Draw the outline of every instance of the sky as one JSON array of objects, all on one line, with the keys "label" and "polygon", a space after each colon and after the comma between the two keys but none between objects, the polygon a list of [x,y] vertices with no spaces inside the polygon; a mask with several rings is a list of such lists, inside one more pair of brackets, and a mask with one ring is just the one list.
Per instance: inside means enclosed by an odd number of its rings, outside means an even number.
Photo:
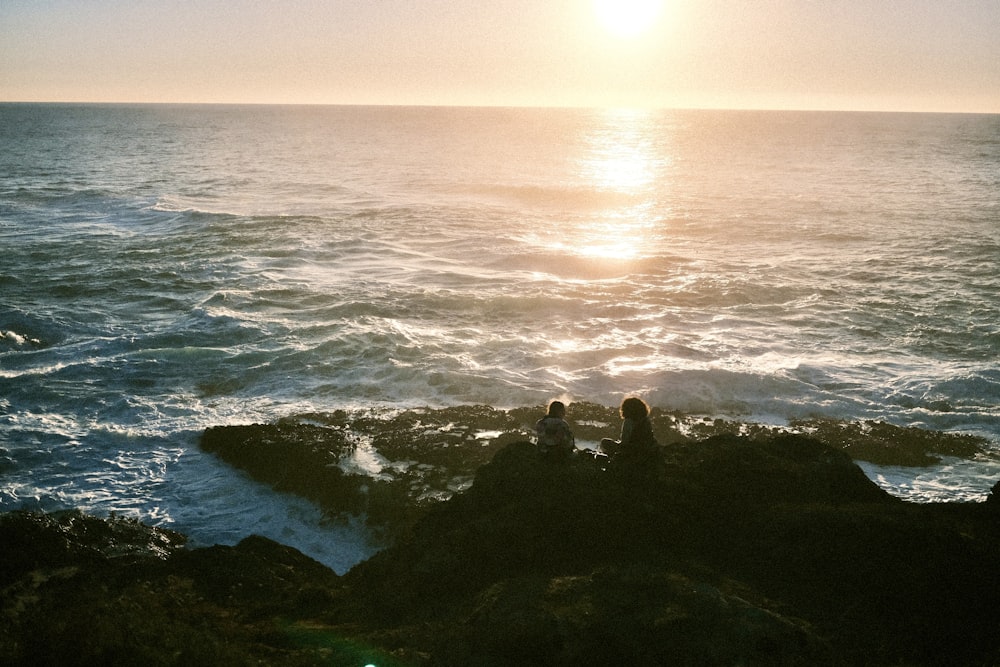
[{"label": "sky", "polygon": [[[621,34],[593,0],[0,0],[0,101],[243,103],[810,109],[988,112],[1000,114],[1000,0],[661,0],[633,33]],[[622,14],[631,0],[618,0],[609,12]]]}]

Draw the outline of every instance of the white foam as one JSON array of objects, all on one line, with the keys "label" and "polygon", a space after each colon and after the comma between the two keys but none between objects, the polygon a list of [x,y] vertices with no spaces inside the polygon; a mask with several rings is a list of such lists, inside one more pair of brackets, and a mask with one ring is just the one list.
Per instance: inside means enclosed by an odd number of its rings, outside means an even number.
[{"label": "white foam", "polygon": [[[279,504],[254,517],[243,510],[258,498],[214,498],[208,488],[227,485],[231,470],[190,485],[177,475],[199,429],[330,410],[484,404],[502,408],[542,405],[555,396],[616,406],[624,394],[639,393],[661,409],[779,423],[799,416],[868,419],[978,433],[1000,442],[996,358],[998,309],[996,187],[981,178],[983,160],[993,160],[995,126],[978,119],[870,117],[794,114],[745,116],[663,111],[642,121],[577,112],[402,109],[264,109],[220,115],[203,108],[128,110],[139,131],[116,137],[112,155],[79,143],[96,128],[118,128],[121,110],[112,106],[88,115],[88,131],[9,135],[49,161],[43,170],[12,164],[19,187],[5,194],[4,238],[20,250],[7,256],[0,314],[0,437],[11,467],[0,480],[1,507],[82,503],[181,523],[205,540],[302,522],[301,536],[315,517]],[[919,498],[980,493],[991,466],[976,462],[934,472],[878,471],[884,483]],[[649,150],[650,180],[639,192],[594,175],[595,145],[613,153],[641,144]],[[347,466],[376,475],[385,462],[362,445]],[[938,166],[954,176],[946,198],[926,196]],[[60,109],[24,109],[71,130],[76,117]],[[847,141],[831,148],[826,132],[833,117]],[[280,115],[282,133],[252,131],[275,120]],[[457,150],[487,141],[503,151]],[[988,146],[987,155],[970,158],[969,145]],[[721,118],[742,131],[715,133]],[[254,170],[243,169],[247,150],[258,156]]]},{"label": "white foam", "polygon": [[909,501],[920,502],[981,502],[988,496],[992,487],[1000,478],[1000,460],[972,460],[953,458],[946,458],[939,464],[919,468],[894,466],[882,466],[862,461],[857,463],[868,477],[891,494]]}]

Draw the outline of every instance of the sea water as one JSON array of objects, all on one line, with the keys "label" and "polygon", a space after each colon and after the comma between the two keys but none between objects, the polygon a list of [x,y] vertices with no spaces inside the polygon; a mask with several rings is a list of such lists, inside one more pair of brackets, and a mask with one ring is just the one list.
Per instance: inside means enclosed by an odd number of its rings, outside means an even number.
[{"label": "sea water", "polygon": [[[207,426],[266,421],[301,412],[485,404],[500,407],[540,405],[553,398],[613,405],[635,391],[660,408],[773,423],[800,417],[883,420],[894,424],[977,434],[1000,446],[1000,115],[465,108],[3,104],[0,118],[0,510],[77,508],[132,516],[188,533],[196,543],[231,543],[254,531],[293,545],[342,571],[375,548],[361,527],[326,524],[315,507],[257,485],[196,448],[198,435]],[[987,460],[951,460],[930,469],[864,468],[890,491],[915,500],[980,500],[1000,476],[1000,467]]]}]

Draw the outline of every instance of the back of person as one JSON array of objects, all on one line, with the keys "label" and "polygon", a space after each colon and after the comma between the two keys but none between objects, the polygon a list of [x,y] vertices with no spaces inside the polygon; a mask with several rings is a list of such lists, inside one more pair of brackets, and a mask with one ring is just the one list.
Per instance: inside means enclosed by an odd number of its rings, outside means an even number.
[{"label": "back of person", "polygon": [[550,416],[546,416],[536,422],[535,428],[537,439],[537,444],[539,452],[544,455],[555,455],[568,454],[574,446],[574,438],[567,422],[562,418]]},{"label": "back of person", "polygon": [[602,440],[602,448],[611,455],[612,461],[617,467],[643,474],[655,474],[661,458],[659,449],[649,416],[649,406],[637,397],[629,397],[622,401],[620,412],[623,419],[620,441]]},{"label": "back of person", "polygon": [[627,419],[630,423],[627,427],[628,435],[627,439],[623,439],[622,444],[624,450],[640,451],[654,448],[657,444],[652,428],[652,424],[648,417],[636,417]]}]

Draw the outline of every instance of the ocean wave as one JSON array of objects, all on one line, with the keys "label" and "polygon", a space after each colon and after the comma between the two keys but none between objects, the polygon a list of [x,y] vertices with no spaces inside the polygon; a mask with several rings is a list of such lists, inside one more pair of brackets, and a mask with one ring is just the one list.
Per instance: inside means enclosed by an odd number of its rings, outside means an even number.
[{"label": "ocean wave", "polygon": [[[981,434],[1000,444],[997,367],[998,197],[980,153],[989,142],[963,148],[946,132],[948,183],[933,182],[942,154],[921,155],[921,143],[938,123],[916,134],[882,117],[838,117],[851,147],[829,153],[817,115],[785,115],[776,134],[767,113],[736,116],[732,126],[694,112],[623,129],[601,114],[506,111],[315,109],[282,117],[288,131],[255,133],[259,118],[200,109],[158,110],[142,137],[163,137],[163,145],[111,131],[99,146],[86,138],[95,126],[117,127],[112,107],[90,110],[80,137],[67,110],[45,109],[66,130],[20,138],[0,159],[11,178],[0,184],[0,240],[11,249],[0,272],[0,440],[20,482],[4,483],[2,507],[34,502],[46,508],[77,500],[149,513],[166,522],[181,515],[200,535],[241,533],[241,508],[217,497],[197,508],[214,487],[240,486],[219,469],[183,477],[192,433],[209,425],[274,420],[293,412],[459,405],[540,406],[553,397],[615,406],[625,394],[639,392],[660,409],[778,422],[804,417],[871,419]],[[651,166],[649,188],[634,187],[594,165],[617,148]],[[143,127],[150,115],[133,108],[128,118]],[[46,162],[11,160],[14,155],[48,155]],[[993,127],[972,123],[973,130],[990,138]]]},{"label": "ocean wave", "polygon": [[521,207],[533,207],[556,208],[560,210],[600,210],[630,206],[645,202],[650,194],[645,191],[625,191],[615,188],[596,189],[589,184],[571,185],[562,184],[534,185],[491,183],[454,185],[449,191],[459,194],[471,196],[478,202],[494,200],[498,203],[507,203]]},{"label": "ocean wave", "polygon": [[22,349],[41,346],[41,341],[40,339],[20,334],[14,331],[6,330],[0,330],[0,350],[5,348]]}]

